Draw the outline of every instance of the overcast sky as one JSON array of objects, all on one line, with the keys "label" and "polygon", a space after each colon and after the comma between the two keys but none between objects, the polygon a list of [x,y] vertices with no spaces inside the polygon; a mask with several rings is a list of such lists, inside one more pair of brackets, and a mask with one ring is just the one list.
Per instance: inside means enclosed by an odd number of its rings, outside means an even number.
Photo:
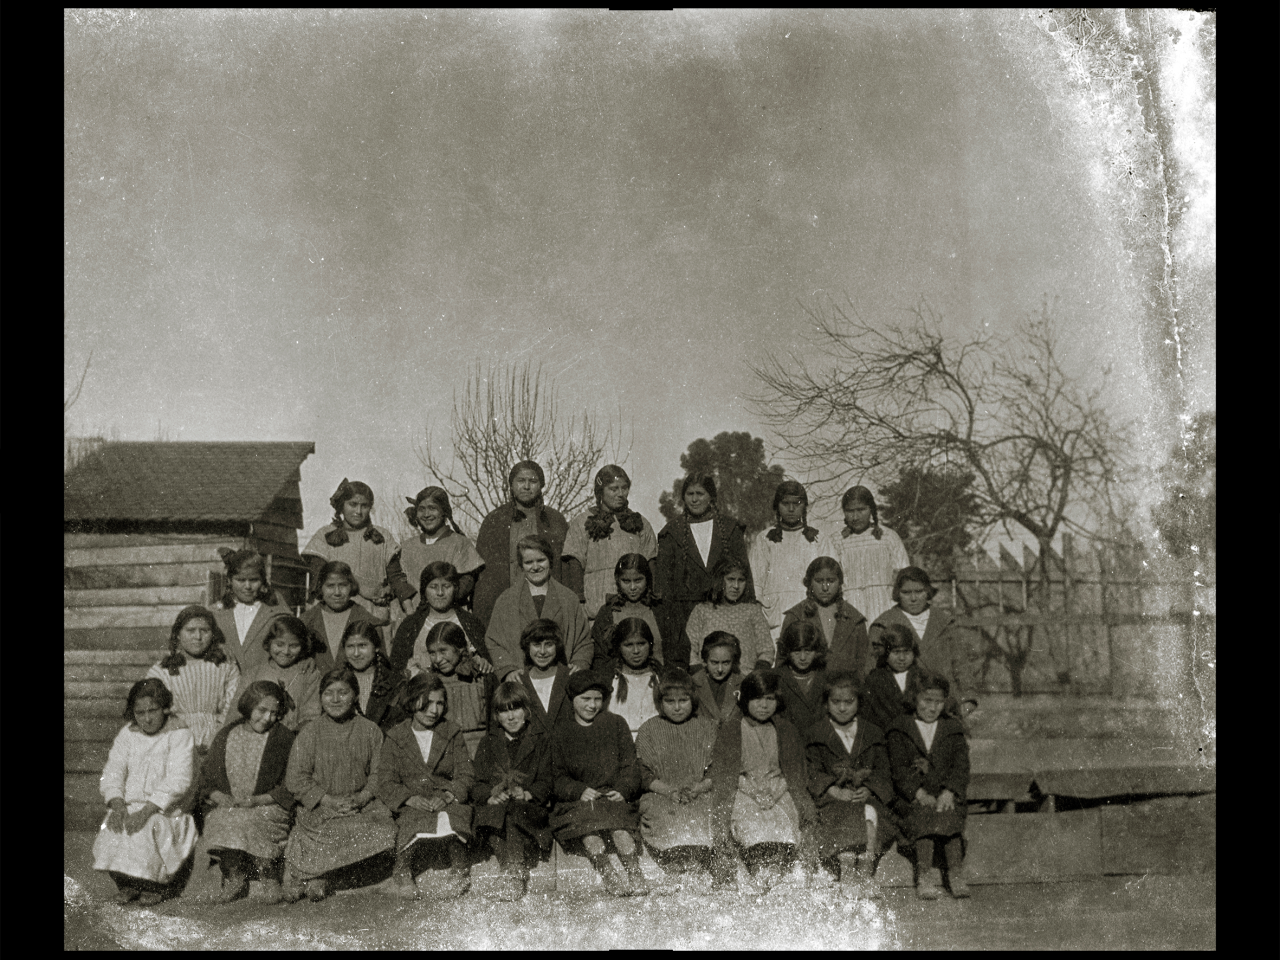
[{"label": "overcast sky", "polygon": [[389,526],[402,499],[430,481],[413,452],[429,422],[446,442],[450,398],[472,364],[538,360],[556,378],[568,409],[619,410],[635,432],[627,468],[634,481],[632,504],[660,525],[657,504],[690,441],[730,429],[766,435],[743,398],[755,391],[748,363],[804,347],[803,301],[847,292],[866,316],[894,321],[922,295],[946,315],[950,329],[1004,328],[1054,295],[1072,334],[1071,362],[1084,378],[1111,362],[1121,380],[1116,413],[1142,419],[1151,457],[1162,456],[1173,437],[1153,426],[1152,347],[1138,334],[1139,292],[1099,181],[1095,147],[1054,99],[1056,59],[1021,12],[534,13],[436,12],[68,15],[66,38],[66,380],[73,384],[91,350],[92,362],[72,432],[108,431],[129,440],[314,440],[317,452],[301,468],[307,533],[328,519],[327,497],[343,475],[371,483],[379,500],[374,519]]}]

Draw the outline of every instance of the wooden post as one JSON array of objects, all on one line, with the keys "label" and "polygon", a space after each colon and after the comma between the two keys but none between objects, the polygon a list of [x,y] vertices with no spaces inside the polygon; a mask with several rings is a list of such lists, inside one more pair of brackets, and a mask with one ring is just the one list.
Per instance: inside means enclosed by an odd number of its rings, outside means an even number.
[{"label": "wooden post", "polygon": [[1017,812],[1016,807],[1016,800],[1007,800],[1004,805],[1002,812],[1006,814],[1014,814]]}]

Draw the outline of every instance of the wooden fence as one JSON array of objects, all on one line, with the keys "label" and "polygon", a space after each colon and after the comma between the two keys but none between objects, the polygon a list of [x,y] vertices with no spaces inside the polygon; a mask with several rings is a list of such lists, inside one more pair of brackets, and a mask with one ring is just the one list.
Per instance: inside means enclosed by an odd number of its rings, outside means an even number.
[{"label": "wooden fence", "polygon": [[1193,660],[1212,650],[1216,632],[1213,573],[1198,569],[1196,563],[1153,562],[1135,548],[1077,546],[1069,535],[1064,535],[1062,555],[1051,549],[1045,561],[1026,546],[1020,559],[1001,545],[998,560],[980,550],[956,562],[950,583],[942,583],[934,605],[953,610],[961,630],[963,654],[975,691],[1026,693],[1059,692],[1161,696],[1189,681]]}]

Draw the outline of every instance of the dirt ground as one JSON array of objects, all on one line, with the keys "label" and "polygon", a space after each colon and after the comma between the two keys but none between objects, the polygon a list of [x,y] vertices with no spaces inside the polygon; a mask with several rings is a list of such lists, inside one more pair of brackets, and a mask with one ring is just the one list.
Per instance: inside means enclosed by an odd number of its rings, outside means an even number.
[{"label": "dirt ground", "polygon": [[879,904],[841,901],[829,890],[805,890],[790,879],[763,897],[753,892],[711,896],[704,888],[679,892],[660,889],[646,898],[613,899],[605,895],[596,878],[581,872],[562,876],[557,890],[548,878],[535,877],[529,895],[519,903],[497,903],[487,897],[495,878],[478,875],[471,893],[458,901],[405,903],[387,896],[385,884],[341,891],[322,903],[269,906],[251,898],[225,907],[187,896],[149,909],[111,904],[111,880],[90,870],[87,855],[92,835],[67,834],[64,849],[64,948],[69,949],[627,949],[1213,949],[1216,945],[1215,876],[1113,877],[1061,883],[974,885],[971,900],[920,902],[907,887],[889,887]]}]

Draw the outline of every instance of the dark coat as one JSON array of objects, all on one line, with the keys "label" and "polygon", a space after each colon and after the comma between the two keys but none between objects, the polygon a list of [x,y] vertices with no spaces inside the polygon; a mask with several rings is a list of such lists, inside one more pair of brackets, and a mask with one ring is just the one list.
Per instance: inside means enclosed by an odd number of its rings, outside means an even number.
[{"label": "dark coat", "polygon": [[668,522],[659,532],[654,591],[663,602],[658,610],[660,630],[669,649],[664,651],[664,661],[670,663],[689,663],[691,653],[685,627],[694,607],[703,600],[712,583],[710,571],[722,557],[736,557],[745,567],[750,584],[750,572],[744,526],[732,516],[717,514],[710,522],[713,526],[707,561],[703,562],[687,518],[681,515]]},{"label": "dark coat", "polygon": [[416,817],[420,812],[403,805],[412,795],[432,799],[448,789],[457,800],[444,808],[455,831],[466,839],[471,836],[472,811],[467,801],[474,779],[473,768],[460,730],[445,718],[435,726],[428,757],[424,760],[412,728],[412,720],[405,720],[388,730],[382,746],[374,792],[397,817]]},{"label": "dark coat", "polygon": [[771,671],[779,677],[779,690],[784,706],[783,717],[799,731],[806,731],[815,723],[825,715],[825,708],[822,703],[822,695],[825,684],[826,671],[818,669],[813,670],[807,693],[796,680],[790,668],[784,666]]},{"label": "dark coat", "polygon": [[927,750],[913,716],[904,716],[896,719],[889,727],[886,734],[897,812],[904,817],[909,813],[917,791],[921,788],[936,798],[942,789],[950,790],[955,796],[957,813],[964,817],[970,771],[969,747],[960,722],[944,716],[939,718],[931,750]]},{"label": "dark coat", "polygon": [[[294,732],[278,722],[268,733],[254,788],[254,795],[270,794],[277,804],[287,811],[292,810],[298,801],[285,786],[284,782],[290,750],[296,736]],[[247,721],[244,717],[221,729],[214,737],[199,772],[199,799],[204,802],[215,791],[231,794],[231,789],[226,771],[226,745],[231,730]]]},{"label": "dark coat", "polygon": [[[718,839],[728,840],[730,833],[730,817],[742,767],[742,734],[740,722],[726,722],[720,726],[708,775],[713,780],[713,828]],[[779,765],[800,818],[801,829],[805,830],[813,825],[817,812],[807,788],[804,742],[796,727],[779,715],[772,720],[777,731]]]},{"label": "dark coat", "polygon": [[[395,632],[389,657],[392,667],[399,672],[404,672],[412,656],[417,636],[431,611],[425,602],[417,611],[405,618]],[[455,607],[454,611],[469,642],[481,657],[492,662],[484,637],[484,628],[479,617],[467,610]]]},{"label": "dark coat", "polygon": [[868,720],[883,731],[887,731],[897,717],[913,715],[923,675],[920,668],[914,665],[907,671],[906,691],[899,689],[891,669],[887,666],[875,668],[867,677],[860,698],[859,716]]},{"label": "dark coat", "polygon": [[[505,826],[514,826],[534,839],[544,851],[550,848],[552,833],[548,825],[548,808],[553,786],[550,764],[550,739],[547,733],[530,725],[516,741],[510,741],[502,730],[490,732],[480,744],[473,765],[476,778],[471,790],[471,798],[475,811],[474,826],[500,830]],[[533,796],[533,801],[509,800],[499,804],[488,804],[489,799],[514,782]]]},{"label": "dark coat", "polygon": [[572,703],[567,694],[567,686],[570,675],[569,669],[564,663],[557,666],[549,700],[549,709],[543,707],[526,669],[520,673],[519,680],[525,688],[531,701],[532,711],[530,718],[530,726],[539,730],[544,736],[548,736],[557,724],[563,721],[573,721]]},{"label": "dark coat", "polygon": [[[485,563],[475,587],[473,598],[473,610],[486,629],[497,598],[512,585],[510,579],[510,538],[516,504],[510,501],[492,511],[483,521],[477,536],[476,548]],[[568,525],[564,515],[545,505],[538,508],[537,527],[538,534],[546,539],[552,548],[551,576],[558,581],[564,583],[562,552]]]},{"label": "dark coat", "polygon": [[851,751],[846,751],[843,742],[827,718],[823,718],[809,728],[806,734],[806,763],[809,790],[817,807],[840,802],[829,796],[826,791],[836,783],[844,772],[868,769],[872,772],[861,785],[868,787],[882,810],[892,803],[894,796],[886,739],[880,729],[863,718],[858,718],[858,726]]},{"label": "dark coat", "polygon": [[698,715],[710,718],[721,724],[733,719],[740,719],[741,715],[736,697],[737,692],[743,680],[743,674],[736,672],[730,674],[726,680],[725,700],[722,706],[717,704],[711,689],[709,677],[705,669],[693,675],[694,691],[698,706]]},{"label": "dark coat", "polygon": [[958,707],[966,701],[976,704],[977,700],[967,692],[962,680],[962,649],[955,617],[949,612],[933,608],[923,637],[918,636],[900,606],[896,605],[880,615],[869,630],[874,656],[876,649],[883,649],[883,624],[894,622],[907,626],[918,639],[920,652],[919,662],[922,669],[944,676],[952,687],[945,708],[947,716],[959,717]]},{"label": "dark coat", "polygon": [[854,607],[846,601],[842,601],[836,614],[834,638],[825,637],[821,620],[814,602],[806,599],[785,612],[781,629],[784,633],[790,624],[798,620],[812,623],[827,644],[826,670],[849,670],[856,673],[860,682],[874,666],[874,662],[870,657],[870,648],[866,618]]},{"label": "dark coat", "polygon": [[[522,581],[503,593],[496,603],[486,631],[486,643],[499,680],[525,667],[525,656],[518,643],[524,627],[540,617],[526,581]],[[547,592],[540,618],[553,620],[561,629],[567,660],[583,669],[591,669],[594,651],[590,637],[590,625],[577,595],[553,578],[547,581]]]},{"label": "dark coat", "polygon": [[[551,766],[554,795],[557,800],[550,823],[557,839],[563,841],[607,830],[637,830],[639,825],[635,801],[640,793],[640,766],[628,724],[622,717],[602,711],[588,728],[571,719],[558,724],[551,733]],[[582,801],[580,796],[588,787],[602,792],[614,790],[623,796],[623,801],[604,800]]]},{"label": "dark coat", "polygon": [[224,637],[226,650],[236,660],[242,675],[264,663],[269,657],[262,643],[272,619],[280,614],[292,614],[292,610],[280,603],[274,598],[270,601],[263,601],[250,625],[247,636],[242,644],[237,630],[234,613],[231,609],[223,609],[220,604],[211,611],[218,626]]},{"label": "dark coat", "polygon": [[[345,651],[340,647],[336,658],[330,653],[330,641],[340,641],[341,637],[327,638],[323,614],[323,604],[315,604],[305,612],[301,618],[303,622],[320,639],[321,649],[315,655],[316,665],[322,675],[337,667],[346,665]],[[352,602],[348,623],[374,622],[372,616],[359,604]],[[388,652],[383,650],[384,655]]]},{"label": "dark coat", "polygon": [[[619,595],[609,594],[593,619],[590,633],[593,651],[592,670],[602,675],[612,675],[617,668],[617,661],[612,652],[612,635],[616,624],[614,620],[615,604]],[[684,667],[689,661],[667,661],[664,652],[666,645],[663,623],[662,604],[656,600],[651,606],[646,605],[655,622],[649,626],[657,629],[654,648],[655,659],[660,663],[678,663]]]},{"label": "dark coat", "polygon": [[406,680],[402,673],[395,671],[384,661],[380,659],[370,668],[376,671],[375,678],[367,707],[362,713],[365,717],[378,725],[385,733],[391,728],[405,720],[409,715],[403,704],[403,697],[406,684]]}]

